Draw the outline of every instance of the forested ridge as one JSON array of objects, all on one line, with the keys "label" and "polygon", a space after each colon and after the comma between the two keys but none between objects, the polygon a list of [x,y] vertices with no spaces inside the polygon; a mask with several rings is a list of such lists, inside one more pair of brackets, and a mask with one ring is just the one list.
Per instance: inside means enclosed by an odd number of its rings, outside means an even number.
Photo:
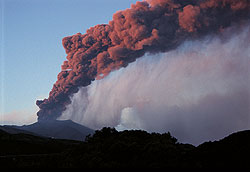
[{"label": "forested ridge", "polygon": [[201,168],[224,167],[250,167],[249,161],[246,157],[250,152],[250,131],[243,131],[232,134],[219,141],[210,142],[206,142],[196,147],[190,144],[184,144],[180,143],[169,133],[160,134],[158,133],[149,133],[145,131],[137,130],[127,130],[118,132],[115,128],[105,128],[98,130],[92,135],[87,136],[84,141],[76,141],[48,138],[35,136],[28,134],[10,134],[4,131],[0,130],[0,163],[1,167],[58,167],[73,168],[77,167],[88,168],[123,168],[127,167],[156,168]]}]

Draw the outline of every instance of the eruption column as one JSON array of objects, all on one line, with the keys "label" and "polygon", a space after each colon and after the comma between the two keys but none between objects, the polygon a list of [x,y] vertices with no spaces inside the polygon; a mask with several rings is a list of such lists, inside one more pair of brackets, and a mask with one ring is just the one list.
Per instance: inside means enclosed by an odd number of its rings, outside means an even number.
[{"label": "eruption column", "polygon": [[70,96],[78,91],[80,87],[85,87],[89,85],[96,79],[101,79],[106,76],[112,71],[126,66],[146,53],[156,53],[165,52],[174,49],[187,39],[197,39],[209,34],[224,32],[223,29],[228,27],[235,23],[240,23],[245,21],[250,18],[250,0],[153,0],[149,0],[132,4],[130,9],[119,11],[113,15],[113,20],[108,24],[98,25],[91,28],[84,34],[78,33],[72,36],[65,37],[62,42],[67,54],[67,60],[63,62],[62,71],[58,74],[56,83],[53,86],[48,98],[43,100],[37,100],[36,104],[38,105],[40,109],[37,114],[39,120],[57,119],[71,102]]}]

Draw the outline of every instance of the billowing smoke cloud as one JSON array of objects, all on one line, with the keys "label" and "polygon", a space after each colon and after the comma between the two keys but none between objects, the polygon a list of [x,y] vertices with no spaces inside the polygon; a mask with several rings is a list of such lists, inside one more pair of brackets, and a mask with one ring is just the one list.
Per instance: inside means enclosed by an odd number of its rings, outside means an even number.
[{"label": "billowing smoke cloud", "polygon": [[250,4],[249,0],[157,0],[148,0],[133,4],[130,9],[119,11],[113,15],[113,20],[108,23],[110,24],[98,25],[87,30],[86,34],[79,33],[75,35],[67,37],[63,39],[63,45],[67,54],[67,59],[62,66],[62,71],[58,74],[58,78],[51,91],[48,99],[40,100],[36,102],[40,109],[38,113],[38,120],[53,119],[57,119],[71,102],[70,96],[79,91],[79,87],[85,87],[89,85],[96,79],[100,79],[106,76],[112,71],[126,66],[147,53],[154,53],[165,52],[174,49],[187,39],[197,39],[209,34],[223,32],[224,29],[237,22],[238,26],[246,19],[250,18]]},{"label": "billowing smoke cloud", "polygon": [[96,80],[89,86],[83,88],[71,98],[72,102],[63,113],[61,119],[71,119],[92,128],[97,129],[107,126],[115,127],[118,129],[143,129],[148,131],[161,132],[165,132],[169,131],[182,142],[197,144],[207,140],[212,140],[221,138],[228,134],[239,130],[250,129],[250,24],[240,28],[236,26],[226,30],[220,37],[216,36],[208,36],[198,41],[187,41],[176,49],[169,52],[153,55],[148,54],[127,67],[111,73],[110,75],[101,80]]}]

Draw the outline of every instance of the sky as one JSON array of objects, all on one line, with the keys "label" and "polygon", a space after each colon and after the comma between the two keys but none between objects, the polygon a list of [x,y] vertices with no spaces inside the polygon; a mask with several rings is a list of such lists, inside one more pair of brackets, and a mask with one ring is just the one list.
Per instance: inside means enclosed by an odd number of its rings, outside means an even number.
[{"label": "sky", "polygon": [[[169,131],[181,141],[187,143],[198,144],[206,140],[214,140],[236,131],[249,129],[250,125],[250,91],[249,87],[250,49],[249,50],[250,24],[243,15],[234,15],[238,10],[249,15],[249,10],[242,4],[226,10],[228,14],[218,18],[214,17],[206,7],[198,7],[204,11],[201,13],[190,6],[185,6],[181,12],[174,11],[175,19],[179,25],[161,22],[158,18],[158,13],[152,13],[153,24],[148,27],[155,26],[148,38],[145,29],[137,19],[141,19],[139,15],[132,15],[133,9],[124,16],[117,14],[114,21],[117,26],[115,31],[119,30],[120,22],[123,18],[132,23],[133,27],[127,24],[123,25],[135,39],[140,39],[143,34],[143,40],[135,42],[135,47],[139,48],[149,44],[153,48],[170,45],[175,41],[160,41],[175,39],[182,41],[180,45],[164,53],[152,54],[148,53],[125,68],[117,64],[120,69],[113,72],[101,80],[96,79],[89,85],[79,89],[76,94],[68,95],[71,101],[57,119],[65,120],[69,119],[93,129],[99,129],[105,126],[129,129],[141,129],[151,132],[165,132]],[[37,120],[36,113],[39,109],[34,102],[47,98],[56,80],[62,64],[66,59],[66,53],[62,45],[62,39],[67,36],[73,35],[79,32],[84,34],[87,29],[98,24],[104,24],[109,22],[115,12],[129,8],[136,0],[36,0],[0,0],[1,19],[0,50],[1,57],[0,72],[0,124],[10,124],[21,125],[33,123]],[[65,81],[65,75],[60,76],[57,83],[58,90],[52,93],[60,93],[73,84],[72,89],[86,84],[76,82],[78,77],[82,77],[85,71],[77,75],[73,75],[75,69],[82,66],[75,65]],[[58,102],[61,95],[40,106],[42,115],[57,115]],[[179,34],[172,38],[166,39],[158,39],[159,34],[163,38],[168,34],[192,32],[198,28],[206,34],[198,38],[194,40],[191,33],[188,38],[182,40]],[[108,50],[110,58],[123,57],[124,50],[118,45],[112,43]],[[220,23],[220,29],[214,28],[217,34],[207,34],[205,25],[199,25],[201,16],[212,25]],[[83,51],[76,42],[71,45],[79,48],[71,61],[78,63]],[[96,56],[98,65],[105,62],[104,53],[100,53]],[[231,27],[222,29],[227,22],[232,22]],[[122,43],[130,43],[125,35]],[[158,12],[159,8],[154,8],[153,0],[151,9]],[[84,46],[88,46],[85,37],[83,42]],[[227,15],[232,15],[232,18],[222,18]],[[163,14],[164,18],[168,19],[169,15]],[[99,66],[97,70],[105,71]],[[105,68],[110,67],[108,61]],[[136,7],[141,7],[139,2]],[[199,20],[193,20],[193,16]],[[222,19],[228,21],[223,23]],[[143,50],[147,52],[147,47]]]},{"label": "sky", "polygon": [[114,13],[119,10],[129,8],[131,4],[137,2],[134,0],[69,0],[1,0],[0,6],[1,14],[1,56],[0,95],[1,99],[0,112],[0,124],[21,124],[33,122],[36,118],[35,114],[38,109],[35,104],[36,100],[47,98],[50,91],[57,78],[57,74],[60,72],[62,63],[66,58],[66,54],[62,45],[62,38],[79,32],[84,33],[89,28],[97,24],[107,23],[111,20]]}]

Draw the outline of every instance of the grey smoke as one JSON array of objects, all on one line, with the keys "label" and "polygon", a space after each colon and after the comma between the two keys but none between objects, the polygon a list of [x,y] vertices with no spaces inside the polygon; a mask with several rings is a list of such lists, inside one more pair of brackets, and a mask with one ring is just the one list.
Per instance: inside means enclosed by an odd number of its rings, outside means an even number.
[{"label": "grey smoke", "polygon": [[222,39],[217,36],[210,36],[198,41],[187,41],[181,45],[178,49],[165,53],[153,55],[148,54],[127,67],[111,73],[109,76],[101,80],[94,81],[90,86],[83,88],[71,98],[72,102],[60,118],[61,119],[71,119],[88,127],[95,129],[99,129],[105,126],[115,127],[119,130],[128,129],[142,129],[152,132],[169,132],[181,142],[188,142],[196,145],[208,140],[212,140],[221,138],[233,132],[245,129],[250,129],[250,25],[244,27],[240,32],[235,32],[235,28],[228,29],[222,37],[228,39]]}]

